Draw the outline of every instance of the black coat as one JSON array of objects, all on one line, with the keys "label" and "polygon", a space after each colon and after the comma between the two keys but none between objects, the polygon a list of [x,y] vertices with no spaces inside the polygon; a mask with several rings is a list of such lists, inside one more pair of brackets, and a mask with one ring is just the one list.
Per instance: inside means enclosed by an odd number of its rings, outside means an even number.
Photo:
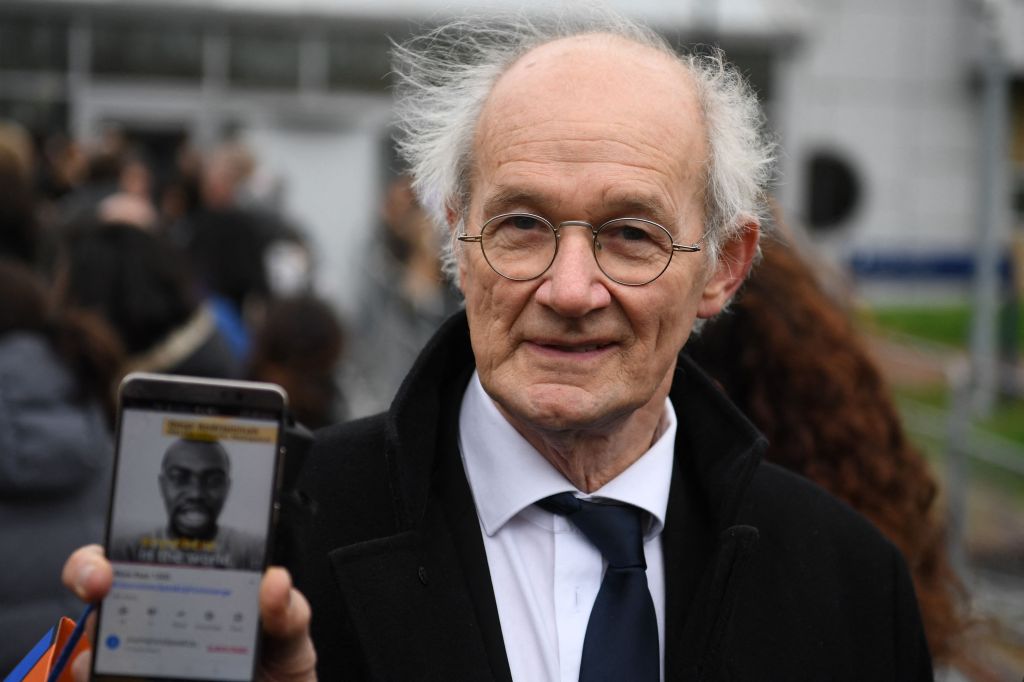
[{"label": "black coat", "polygon": [[[666,587],[666,680],[796,680],[907,681],[932,679],[931,666],[912,586],[900,553],[865,519],[809,482],[760,459],[765,439],[685,356],[681,356],[671,395],[679,421],[673,478],[663,539]],[[299,484],[313,509],[309,518],[292,523],[299,552],[289,565],[313,609],[313,632],[322,680],[466,681],[511,680],[478,520],[457,447],[458,406],[474,366],[464,313],[448,320],[423,352],[387,413],[321,431]]]}]

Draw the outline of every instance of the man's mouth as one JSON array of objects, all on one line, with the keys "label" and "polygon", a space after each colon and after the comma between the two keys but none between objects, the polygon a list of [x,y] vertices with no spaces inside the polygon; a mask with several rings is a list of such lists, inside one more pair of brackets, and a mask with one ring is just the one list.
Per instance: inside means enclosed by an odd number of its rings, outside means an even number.
[{"label": "man's mouth", "polygon": [[208,509],[202,506],[196,505],[187,505],[178,509],[175,514],[175,519],[176,525],[183,529],[195,531],[203,528],[209,524],[211,515]]},{"label": "man's mouth", "polygon": [[543,351],[580,355],[591,353],[599,352],[612,347],[615,343],[603,341],[598,341],[582,343],[560,343],[556,341],[544,340],[538,340],[531,342]]},{"label": "man's mouth", "polygon": [[600,344],[574,345],[570,346],[553,344],[540,344],[545,347],[563,352],[574,353],[582,353],[594,351],[607,346],[609,344]]}]

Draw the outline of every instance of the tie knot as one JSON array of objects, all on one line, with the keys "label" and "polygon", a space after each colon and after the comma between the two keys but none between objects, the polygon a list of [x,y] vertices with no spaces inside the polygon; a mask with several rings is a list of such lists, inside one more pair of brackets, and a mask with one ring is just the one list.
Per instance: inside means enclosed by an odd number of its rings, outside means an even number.
[{"label": "tie knot", "polygon": [[646,569],[643,547],[643,528],[646,512],[634,506],[626,504],[600,504],[578,499],[571,493],[561,493],[540,500],[537,505],[548,511],[565,517],[573,523],[601,553],[612,569],[638,568]]}]

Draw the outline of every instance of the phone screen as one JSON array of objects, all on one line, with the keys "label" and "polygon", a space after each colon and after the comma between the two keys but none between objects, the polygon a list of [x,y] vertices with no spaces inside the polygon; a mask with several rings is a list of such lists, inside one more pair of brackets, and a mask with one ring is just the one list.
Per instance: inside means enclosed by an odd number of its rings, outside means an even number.
[{"label": "phone screen", "polygon": [[259,631],[258,590],[266,561],[281,422],[280,412],[145,400],[124,402],[121,413],[117,460],[106,548],[114,570],[113,588],[102,604],[94,650],[94,673],[97,677],[126,676],[137,678],[208,680],[250,680],[253,675]]}]

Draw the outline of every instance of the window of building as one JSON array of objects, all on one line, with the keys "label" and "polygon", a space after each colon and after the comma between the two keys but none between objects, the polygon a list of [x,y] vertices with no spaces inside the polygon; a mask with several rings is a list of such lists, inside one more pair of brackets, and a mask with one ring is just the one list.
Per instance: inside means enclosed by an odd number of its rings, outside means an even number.
[{"label": "window of building", "polygon": [[818,150],[811,153],[807,160],[805,173],[806,185],[805,197],[807,202],[805,213],[809,226],[815,231],[826,231],[838,228],[855,212],[861,197],[861,183],[856,171],[849,161],[836,152],[825,150]]},{"label": "window of building", "polygon": [[0,24],[0,69],[27,70],[66,71],[68,62],[68,28],[66,22],[31,18],[20,18],[5,16]]},{"label": "window of building", "polygon": [[138,24],[120,21],[94,24],[92,35],[92,70],[95,74],[107,76],[182,78],[199,80],[202,73],[202,31],[200,27],[166,25],[152,20],[144,24]]},{"label": "window of building", "polygon": [[298,38],[291,35],[276,33],[265,30],[259,31],[236,29],[230,33],[229,62],[229,82],[235,86],[250,88],[295,89],[298,85],[300,51]]},{"label": "window of building", "polygon": [[373,33],[365,36],[355,36],[348,34],[335,34],[329,38],[328,49],[328,84],[331,89],[353,89],[377,91],[386,89],[389,83],[388,73],[390,69],[389,44],[385,36],[379,33]]},{"label": "window of building", "polygon": [[56,131],[66,130],[68,125],[68,106],[63,102],[29,101],[24,100],[0,98],[0,120],[10,120],[15,121],[36,135],[42,135]]}]

